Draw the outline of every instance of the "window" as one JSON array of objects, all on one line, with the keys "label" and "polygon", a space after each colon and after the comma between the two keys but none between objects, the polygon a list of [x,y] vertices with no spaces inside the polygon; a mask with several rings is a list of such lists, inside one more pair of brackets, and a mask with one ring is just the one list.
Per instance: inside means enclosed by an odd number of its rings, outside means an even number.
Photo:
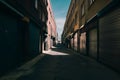
[{"label": "window", "polygon": [[85,13],[85,7],[84,3],[81,7],[81,11],[82,17]]},{"label": "window", "polygon": [[76,12],[75,19],[75,24],[77,24],[77,21],[78,17]]},{"label": "window", "polygon": [[95,0],[88,0],[89,6],[92,5]]},{"label": "window", "polygon": [[42,21],[42,12],[40,8],[39,12],[40,10],[40,18]]},{"label": "window", "polygon": [[43,12],[42,17],[42,21],[45,22],[45,16]]},{"label": "window", "polygon": [[45,5],[47,5],[47,1],[46,0],[44,1]]},{"label": "window", "polygon": [[35,8],[38,9],[38,0],[35,0]]}]

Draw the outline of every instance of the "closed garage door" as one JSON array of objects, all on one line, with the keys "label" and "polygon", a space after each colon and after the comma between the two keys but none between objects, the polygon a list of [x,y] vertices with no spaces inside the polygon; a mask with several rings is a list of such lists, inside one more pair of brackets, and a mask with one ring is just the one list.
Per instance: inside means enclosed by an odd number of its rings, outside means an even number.
[{"label": "closed garage door", "polygon": [[89,31],[89,55],[94,58],[97,58],[97,29],[96,28]]},{"label": "closed garage door", "polygon": [[80,41],[80,52],[85,55],[86,55],[86,32],[82,33],[81,32]]},{"label": "closed garage door", "polygon": [[100,60],[106,64],[107,64],[115,68],[120,70],[120,9],[119,7],[115,9],[113,10],[115,11],[112,11],[107,14],[101,18],[100,17],[99,28],[99,29],[100,34],[99,32],[100,36],[99,34],[100,38],[99,36],[100,41],[99,39],[100,43],[99,41],[100,47],[99,45],[100,55]]},{"label": "closed garage door", "polygon": [[78,43],[77,41],[78,37],[77,39],[78,34],[76,33],[74,37],[74,50],[77,51],[77,47]]},{"label": "closed garage door", "polygon": [[22,49],[20,45],[21,41],[20,42],[21,38],[18,36],[20,36],[18,32],[19,31],[17,27],[18,24],[17,23],[18,20],[14,18],[16,17],[12,16],[11,16],[5,13],[0,13],[0,63],[1,67],[0,65],[1,70],[0,68],[1,72],[0,73],[2,73],[2,70],[4,72],[16,66],[16,64],[17,66],[20,60],[22,55],[21,53]]},{"label": "closed garage door", "polygon": [[71,47],[73,50],[73,37],[71,40]]}]

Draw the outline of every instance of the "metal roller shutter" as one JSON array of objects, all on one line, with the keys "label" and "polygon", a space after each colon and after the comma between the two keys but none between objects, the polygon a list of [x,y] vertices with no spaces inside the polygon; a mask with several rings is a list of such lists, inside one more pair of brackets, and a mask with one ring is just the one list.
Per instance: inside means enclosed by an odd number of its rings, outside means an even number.
[{"label": "metal roller shutter", "polygon": [[80,41],[80,52],[85,55],[86,55],[86,32],[82,33],[81,32]]},{"label": "metal roller shutter", "polygon": [[71,40],[71,47],[73,50],[73,37]]},{"label": "metal roller shutter", "polygon": [[99,54],[100,53],[99,57],[100,55],[100,60],[106,64],[107,64],[115,68],[115,69],[119,69],[120,71],[120,8],[116,8],[116,9],[113,10],[115,11],[112,11],[107,14],[101,18],[100,17],[99,26],[99,52],[100,50]]},{"label": "metal roller shutter", "polygon": [[77,37],[78,34],[76,33],[74,37],[74,50],[77,51],[77,46],[78,48],[77,44],[78,46]]},{"label": "metal roller shutter", "polygon": [[94,58],[97,58],[97,29],[95,28],[89,31],[89,55]]}]

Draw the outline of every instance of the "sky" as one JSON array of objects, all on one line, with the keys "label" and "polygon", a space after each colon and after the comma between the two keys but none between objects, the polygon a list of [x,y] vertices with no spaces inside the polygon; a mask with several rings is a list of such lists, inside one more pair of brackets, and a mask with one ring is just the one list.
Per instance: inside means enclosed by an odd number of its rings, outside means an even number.
[{"label": "sky", "polygon": [[61,38],[61,36],[63,29],[66,18],[66,17],[70,3],[71,0],[49,0],[51,1],[52,9],[55,19],[57,27],[58,37],[59,41]]}]

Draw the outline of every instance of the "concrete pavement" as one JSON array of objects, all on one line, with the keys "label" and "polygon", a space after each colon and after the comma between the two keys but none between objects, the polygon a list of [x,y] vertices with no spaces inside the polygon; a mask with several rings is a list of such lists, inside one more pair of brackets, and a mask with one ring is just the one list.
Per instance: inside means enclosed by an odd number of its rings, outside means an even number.
[{"label": "concrete pavement", "polygon": [[108,68],[103,65],[102,65],[91,59],[86,57],[74,54],[73,53],[73,52],[60,45],[56,46],[58,47],[53,47],[52,50],[48,51],[44,51],[46,52],[43,54],[42,53],[42,57],[37,57],[28,63],[17,70],[14,71],[6,75],[1,78],[0,79],[1,80],[120,80],[120,74],[119,74]]}]

